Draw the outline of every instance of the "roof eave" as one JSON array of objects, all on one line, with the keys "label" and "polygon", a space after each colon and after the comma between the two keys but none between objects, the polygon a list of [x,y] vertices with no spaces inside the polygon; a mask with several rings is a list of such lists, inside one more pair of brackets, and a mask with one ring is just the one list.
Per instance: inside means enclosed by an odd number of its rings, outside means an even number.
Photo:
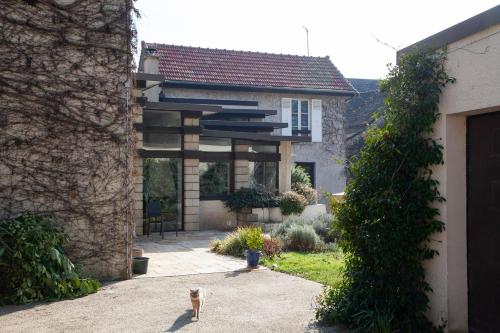
[{"label": "roof eave", "polygon": [[226,84],[203,83],[188,81],[165,80],[162,85],[163,87],[172,88],[204,89],[213,90],[247,91],[252,92],[264,92],[287,93],[295,93],[317,95],[349,96],[353,96],[358,93],[354,90],[329,89],[311,88],[280,87],[266,86],[238,85]]},{"label": "roof eave", "polygon": [[500,23],[500,4],[494,7],[468,19],[415,43],[397,51],[397,59],[398,63],[402,55],[408,53],[415,48],[428,49],[438,49],[454,42],[481,31]]}]

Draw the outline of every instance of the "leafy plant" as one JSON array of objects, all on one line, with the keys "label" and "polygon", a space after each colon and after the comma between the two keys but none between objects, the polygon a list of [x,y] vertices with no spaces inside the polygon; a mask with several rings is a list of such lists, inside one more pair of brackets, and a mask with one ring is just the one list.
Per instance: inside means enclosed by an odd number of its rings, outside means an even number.
[{"label": "leafy plant", "polygon": [[299,184],[292,185],[292,190],[297,193],[305,197],[309,205],[310,204],[317,204],[318,198],[317,191],[310,186],[309,186],[303,183],[297,183]]},{"label": "leafy plant", "polygon": [[246,235],[245,233],[246,241],[246,248],[252,251],[259,251],[263,249],[264,240],[264,236],[262,230],[259,228],[252,227],[248,227],[247,229],[246,227]]},{"label": "leafy plant", "polygon": [[216,240],[210,243],[210,247],[211,251],[221,254],[230,255],[238,257],[243,257],[245,249],[249,249],[260,246],[259,250],[263,249],[262,248],[262,244],[259,245],[258,234],[263,239],[263,234],[261,228],[247,227],[239,227],[233,232],[229,234],[222,240]]},{"label": "leafy plant", "polygon": [[265,189],[264,187],[259,186],[252,188],[242,188],[235,192],[230,194],[224,202],[226,207],[233,211],[237,211],[246,208],[267,208],[278,207],[279,203],[279,198],[271,192]]},{"label": "leafy plant", "polygon": [[307,206],[307,201],[305,197],[297,193],[292,191],[284,192],[281,198],[279,205],[282,215],[301,214]]},{"label": "leafy plant", "polygon": [[292,188],[298,184],[302,184],[307,186],[312,187],[312,185],[310,177],[306,170],[301,166],[294,164],[292,169],[291,178]]},{"label": "leafy plant", "polygon": [[23,215],[13,219],[0,220],[0,266],[2,283],[0,283],[0,301],[8,303],[27,303],[40,300],[50,300],[79,297],[97,291],[100,286],[98,281],[90,279],[83,279],[79,277],[73,264],[64,254],[62,247],[64,240],[64,234],[56,229],[50,219],[34,215]]},{"label": "leafy plant", "polygon": [[438,330],[425,316],[428,306],[428,293],[433,292],[425,277],[423,263],[439,253],[428,245],[432,234],[443,231],[444,225],[437,219],[438,211],[433,204],[444,200],[438,190],[438,181],[432,177],[432,166],[443,163],[442,146],[431,138],[434,124],[439,117],[438,105],[441,91],[445,85],[453,81],[444,70],[445,52],[418,51],[402,56],[399,66],[391,68],[387,79],[382,83],[381,88],[387,95],[380,128],[374,126],[369,129],[365,138],[365,145],[360,152],[359,157],[350,167],[352,179],[345,191],[344,201],[333,203],[336,217],[335,225],[340,233],[340,244],[346,255],[346,273],[339,288],[325,291],[320,300],[316,315],[320,319],[328,322],[343,323],[355,328],[380,327],[378,319],[381,315],[391,331],[410,332],[430,332]]},{"label": "leafy plant", "polygon": [[293,224],[288,230],[285,236],[285,246],[287,250],[297,251],[302,252],[314,251],[321,247],[322,247],[323,243],[312,227],[311,225],[301,225]]},{"label": "leafy plant", "polygon": [[274,238],[267,236],[264,237],[263,250],[265,256],[273,258],[273,257],[281,255],[280,254],[282,249],[282,245],[279,239],[278,238]]}]

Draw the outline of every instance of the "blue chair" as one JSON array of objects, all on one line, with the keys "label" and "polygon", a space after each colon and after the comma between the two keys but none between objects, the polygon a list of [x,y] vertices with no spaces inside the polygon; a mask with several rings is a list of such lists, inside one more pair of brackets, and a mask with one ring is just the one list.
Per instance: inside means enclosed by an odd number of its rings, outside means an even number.
[{"label": "blue chair", "polygon": [[163,226],[164,222],[171,222],[175,225],[176,237],[178,236],[178,228],[176,220],[170,221],[166,221],[165,217],[161,210],[161,206],[160,202],[156,201],[151,201],[146,204],[146,215],[144,227],[145,228],[144,232],[149,238],[150,232],[150,226],[153,222],[155,225],[155,230],[158,223],[160,224],[160,234],[164,240],[164,233]]}]

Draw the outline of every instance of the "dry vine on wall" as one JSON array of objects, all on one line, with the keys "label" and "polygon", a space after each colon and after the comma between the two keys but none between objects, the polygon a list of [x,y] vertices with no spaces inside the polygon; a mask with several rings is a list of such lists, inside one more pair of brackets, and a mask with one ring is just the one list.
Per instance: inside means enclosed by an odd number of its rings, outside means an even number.
[{"label": "dry vine on wall", "polygon": [[132,214],[132,155],[134,143],[131,139],[132,128],[129,104],[129,88],[134,34],[131,16],[133,9],[132,0],[3,0],[0,11],[0,218],[12,217],[22,212],[34,212],[53,216],[63,227],[68,236],[67,254],[90,275],[102,278],[126,278],[129,274],[129,255]]}]

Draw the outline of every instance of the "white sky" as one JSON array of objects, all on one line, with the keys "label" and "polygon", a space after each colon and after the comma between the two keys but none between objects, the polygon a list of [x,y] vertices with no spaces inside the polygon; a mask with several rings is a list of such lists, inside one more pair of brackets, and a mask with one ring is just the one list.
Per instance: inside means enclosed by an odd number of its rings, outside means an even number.
[{"label": "white sky", "polygon": [[307,53],[305,26],[309,28],[310,55],[315,56],[329,55],[331,60],[346,77],[357,78],[383,78],[387,72],[386,65],[395,60],[395,51],[379,42],[376,38],[398,49],[402,48],[449,27],[498,4],[498,0],[349,0],[345,1],[331,0],[177,0],[137,0],[136,5],[143,17],[137,21],[139,48],[142,41],[204,47],[303,55]]}]

